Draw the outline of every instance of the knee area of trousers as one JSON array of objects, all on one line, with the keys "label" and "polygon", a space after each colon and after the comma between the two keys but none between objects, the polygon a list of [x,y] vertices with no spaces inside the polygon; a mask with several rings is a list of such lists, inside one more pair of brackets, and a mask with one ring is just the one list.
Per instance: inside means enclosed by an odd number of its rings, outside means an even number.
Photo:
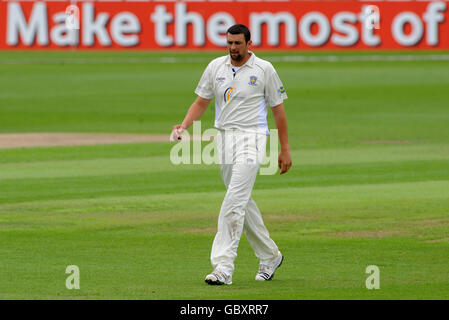
[{"label": "knee area of trousers", "polygon": [[242,208],[234,207],[230,207],[220,213],[219,220],[220,220],[224,223],[234,223],[241,224],[243,229],[243,227],[245,214],[245,210],[240,209]]},{"label": "knee area of trousers", "polygon": [[234,204],[237,206],[242,206],[243,208],[246,207],[247,203],[248,203],[249,199],[246,195],[242,195],[242,192],[236,191],[228,190],[225,196],[224,201],[228,203]]},{"label": "knee area of trousers", "polygon": [[235,218],[237,219],[245,216],[245,212],[246,205],[233,202],[229,202],[224,206],[222,207],[223,215],[230,218]]}]

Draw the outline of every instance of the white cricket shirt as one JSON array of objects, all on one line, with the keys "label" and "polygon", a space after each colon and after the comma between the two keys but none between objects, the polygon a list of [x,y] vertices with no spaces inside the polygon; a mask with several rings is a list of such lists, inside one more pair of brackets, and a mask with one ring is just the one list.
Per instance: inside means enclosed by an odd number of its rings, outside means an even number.
[{"label": "white cricket shirt", "polygon": [[232,69],[231,59],[229,55],[217,58],[211,61],[206,68],[196,89],[195,93],[199,96],[206,99],[211,99],[215,97],[215,127],[222,130],[237,129],[244,131],[255,132],[269,134],[267,122],[267,106],[276,106],[282,103],[287,97],[285,89],[279,77],[271,63],[257,57],[251,51],[251,56],[246,63],[242,66],[234,73]]}]

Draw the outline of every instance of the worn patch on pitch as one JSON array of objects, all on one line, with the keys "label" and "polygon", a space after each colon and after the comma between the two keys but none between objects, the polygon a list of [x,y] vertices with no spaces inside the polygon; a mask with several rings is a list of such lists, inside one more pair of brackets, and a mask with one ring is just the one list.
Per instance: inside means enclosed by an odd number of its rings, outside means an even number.
[{"label": "worn patch on pitch", "polygon": [[449,242],[449,236],[448,238],[434,239],[430,240],[426,240],[425,242],[430,243],[448,242]]},{"label": "worn patch on pitch", "polygon": [[151,142],[169,142],[169,134],[164,135],[160,134],[133,134],[111,133],[5,133],[0,135],[0,148],[17,148],[32,147],[55,146],[67,146],[86,145],[109,144],[140,143]]},{"label": "worn patch on pitch", "polygon": [[397,235],[404,235],[404,232],[398,231],[388,230],[390,231],[380,230],[371,231],[369,230],[361,230],[359,231],[347,231],[328,233],[325,235],[327,236],[339,238],[383,238],[392,236]]},{"label": "worn patch on pitch", "polygon": [[362,140],[361,142],[365,144],[409,144],[414,142],[410,140],[409,140]]},{"label": "worn patch on pitch", "polygon": [[180,229],[180,231],[185,233],[204,234],[214,234],[217,232],[217,228],[215,227],[206,227],[202,228],[184,228]]}]

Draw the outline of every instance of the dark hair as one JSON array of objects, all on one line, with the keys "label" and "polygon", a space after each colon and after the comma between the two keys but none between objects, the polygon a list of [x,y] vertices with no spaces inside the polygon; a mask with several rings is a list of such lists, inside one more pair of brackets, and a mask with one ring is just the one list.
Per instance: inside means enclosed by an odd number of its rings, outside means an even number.
[{"label": "dark hair", "polygon": [[229,33],[234,35],[239,34],[243,34],[245,38],[245,41],[248,42],[251,38],[251,34],[249,29],[245,25],[239,24],[235,24],[237,25],[234,25],[229,28],[228,29],[226,33]]}]

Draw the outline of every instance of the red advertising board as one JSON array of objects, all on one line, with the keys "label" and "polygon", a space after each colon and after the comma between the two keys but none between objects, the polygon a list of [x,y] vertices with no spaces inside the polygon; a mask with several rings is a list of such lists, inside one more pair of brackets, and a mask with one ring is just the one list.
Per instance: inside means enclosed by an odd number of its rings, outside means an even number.
[{"label": "red advertising board", "polygon": [[312,49],[449,49],[449,34],[448,1],[390,2],[318,1],[281,2],[94,2],[52,1],[0,1],[0,49],[70,49],[74,47],[81,49],[143,49],[147,50],[174,49],[205,50],[218,49],[226,45],[225,31],[234,23],[241,23],[250,27],[254,47],[262,49],[303,50]]}]

